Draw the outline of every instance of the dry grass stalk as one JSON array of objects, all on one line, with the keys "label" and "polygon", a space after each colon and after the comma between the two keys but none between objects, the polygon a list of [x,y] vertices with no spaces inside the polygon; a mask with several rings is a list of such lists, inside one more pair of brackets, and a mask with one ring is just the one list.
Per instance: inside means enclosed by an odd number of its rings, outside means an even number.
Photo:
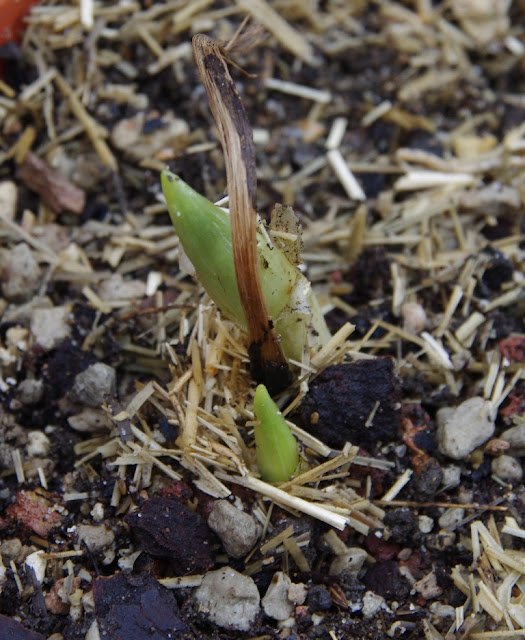
[{"label": "dry grass stalk", "polygon": [[233,254],[238,288],[241,302],[247,320],[250,359],[253,376],[275,392],[287,386],[290,381],[289,369],[272,327],[261,287],[256,240],[256,180],[255,157],[252,134],[247,117],[219,46],[215,41],[205,35],[196,35],[193,40],[194,53],[199,71],[208,96],[211,109],[217,124],[225,158],[229,190],[231,227],[233,244]]}]

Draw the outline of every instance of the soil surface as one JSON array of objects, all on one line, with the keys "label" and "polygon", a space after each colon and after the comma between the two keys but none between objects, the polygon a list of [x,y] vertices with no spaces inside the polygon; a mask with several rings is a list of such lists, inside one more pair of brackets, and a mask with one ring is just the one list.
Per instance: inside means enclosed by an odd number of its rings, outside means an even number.
[{"label": "soil surface", "polygon": [[[385,639],[511,638],[525,634],[525,492],[523,482],[525,447],[525,75],[525,6],[523,2],[432,1],[314,2],[258,0],[80,3],[41,2],[31,9],[22,39],[0,47],[0,638],[27,640]],[[259,216],[269,221],[275,202],[293,206],[302,226],[302,270],[311,281],[334,339],[293,367],[294,383],[276,398],[299,442],[301,462],[293,479],[275,488],[259,478],[254,447],[253,382],[246,333],[224,318],[187,268],[162,195],[159,172],[167,166],[201,194],[216,202],[227,194],[224,155],[192,53],[191,37],[203,32],[220,41],[254,133]]]}]

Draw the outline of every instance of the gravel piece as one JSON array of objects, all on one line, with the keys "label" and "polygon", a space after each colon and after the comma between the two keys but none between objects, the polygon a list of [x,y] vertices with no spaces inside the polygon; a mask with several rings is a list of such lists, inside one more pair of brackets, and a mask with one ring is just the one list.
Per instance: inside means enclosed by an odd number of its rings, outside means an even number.
[{"label": "gravel piece", "polygon": [[71,428],[78,432],[91,433],[100,431],[108,428],[108,418],[105,412],[100,409],[92,407],[85,407],[80,413],[70,416],[67,420]]},{"label": "gravel piece", "polygon": [[36,343],[45,350],[50,350],[56,346],[71,335],[71,327],[68,321],[71,310],[69,306],[59,306],[50,308],[38,308],[33,310],[31,318],[30,328]]},{"label": "gravel piece", "polygon": [[443,619],[450,618],[455,618],[456,612],[455,608],[453,606],[439,602],[434,602],[430,604],[429,608],[432,614],[439,618]]},{"label": "gravel piece", "polygon": [[369,618],[375,615],[385,604],[385,600],[382,596],[375,593],[371,591],[367,591],[363,597],[363,603],[361,611],[364,618]]},{"label": "gravel piece", "polygon": [[431,532],[434,526],[434,519],[428,516],[424,515],[420,515],[418,518],[418,523],[419,531],[424,534],[427,534]]},{"label": "gravel piece", "polygon": [[254,546],[258,538],[258,527],[254,518],[245,512],[238,509],[232,504],[226,500],[219,500],[214,503],[208,519],[208,524],[221,540],[226,551],[229,555],[235,558],[239,558],[247,554]]},{"label": "gravel piece", "polygon": [[311,612],[320,611],[328,611],[332,606],[332,599],[329,591],[325,585],[315,585],[310,589],[306,600],[308,607]]},{"label": "gravel piece", "polygon": [[305,601],[307,596],[308,590],[304,583],[290,583],[287,596],[289,601],[296,605],[302,605]]},{"label": "gravel piece", "polygon": [[329,575],[337,575],[353,573],[357,573],[362,567],[368,555],[365,550],[357,547],[353,548],[348,548],[348,553],[337,555],[332,562],[329,569]]},{"label": "gravel piece", "polygon": [[430,572],[421,579],[414,584],[413,588],[419,593],[427,600],[437,598],[441,596],[443,592],[442,588],[438,585],[436,576],[434,572]]},{"label": "gravel piece", "polygon": [[146,293],[146,287],[145,283],[139,280],[125,280],[121,274],[116,273],[99,284],[98,293],[102,300],[117,300],[140,298],[144,297]]},{"label": "gravel piece", "polygon": [[499,438],[506,441],[509,443],[510,447],[507,451],[508,454],[516,456],[525,456],[525,424],[506,429]]},{"label": "gravel piece", "polygon": [[418,530],[418,523],[416,515],[412,510],[400,508],[388,511],[384,519],[384,523],[389,530],[391,535],[390,540],[402,545],[412,542]]},{"label": "gravel piece", "polygon": [[260,596],[257,588],[252,578],[244,575],[229,567],[225,567],[218,570],[209,572],[205,575],[201,584],[195,591],[195,599],[201,612],[205,614],[210,620],[221,627],[240,630],[248,630],[255,619],[260,610]]},{"label": "gravel piece", "polygon": [[2,555],[3,560],[7,560],[8,561],[12,560],[16,561],[23,547],[21,540],[18,538],[13,538],[3,541],[0,545],[0,552]]},{"label": "gravel piece", "polygon": [[453,489],[459,485],[461,480],[461,469],[459,466],[451,464],[442,466],[442,478],[441,483],[443,488],[447,490]]},{"label": "gravel piece", "polygon": [[494,458],[491,464],[491,472],[503,480],[514,481],[520,481],[523,477],[523,468],[519,460],[513,456],[505,455],[501,455],[501,456]]},{"label": "gravel piece", "polygon": [[96,553],[108,549],[113,543],[115,539],[115,536],[112,530],[102,524],[100,525],[81,525],[77,526],[76,531],[79,541],[81,541],[87,545],[91,552]]},{"label": "gravel piece", "polygon": [[48,454],[51,446],[50,440],[46,434],[41,431],[35,431],[37,430],[28,432],[28,441],[26,447],[26,451],[29,458],[44,457]]},{"label": "gravel piece", "polygon": [[494,434],[495,424],[488,414],[482,412],[486,401],[480,397],[473,397],[460,404],[451,414],[438,411],[437,417],[438,421],[438,429],[437,434],[439,451],[443,454],[457,460],[462,460],[478,447],[485,442]]},{"label": "gravel piece", "polygon": [[72,390],[72,396],[76,401],[93,407],[97,407],[101,405],[105,394],[116,395],[116,372],[114,368],[100,362],[91,365],[76,376]]},{"label": "gravel piece", "polygon": [[441,466],[434,458],[430,458],[422,469],[414,473],[410,486],[412,494],[418,497],[418,499],[430,499],[438,491],[442,481],[442,471]]},{"label": "gravel piece", "polygon": [[40,285],[42,277],[41,270],[36,261],[28,245],[24,243],[20,243],[9,251],[3,254],[0,260],[0,279],[2,282],[2,291],[4,296],[9,300],[20,302],[25,301],[32,297]]},{"label": "gravel piece", "polygon": [[33,571],[35,579],[37,580],[38,584],[42,584],[44,582],[47,564],[47,560],[41,556],[45,553],[41,549],[28,555],[24,562],[25,566],[29,568]]},{"label": "gravel piece", "polygon": [[147,132],[148,113],[140,112],[130,118],[120,120],[114,128],[111,134],[111,140],[116,147],[124,151],[128,156],[137,160],[153,155],[164,148],[179,145],[181,137],[188,135],[188,125],[184,120],[174,117],[173,112],[166,112],[162,117],[162,126],[154,128],[151,132]]},{"label": "gravel piece", "polygon": [[276,620],[285,620],[290,617],[294,609],[293,603],[288,600],[288,594],[291,583],[290,577],[280,571],[275,573],[265,595],[262,600],[262,606],[265,613],[270,617]]},{"label": "gravel piece", "polygon": [[458,523],[462,521],[465,515],[465,510],[461,508],[450,508],[445,510],[443,514],[439,518],[438,522],[441,529],[447,529],[450,527],[455,527]]},{"label": "gravel piece", "polygon": [[25,378],[25,380],[21,381],[16,390],[16,399],[23,405],[28,406],[32,406],[40,402],[43,396],[44,388],[44,382],[40,379]]}]

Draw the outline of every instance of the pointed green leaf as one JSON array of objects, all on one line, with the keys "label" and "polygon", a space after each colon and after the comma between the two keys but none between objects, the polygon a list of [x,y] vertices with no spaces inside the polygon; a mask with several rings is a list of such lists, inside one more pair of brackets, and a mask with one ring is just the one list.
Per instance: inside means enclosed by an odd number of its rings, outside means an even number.
[{"label": "pointed green leaf", "polygon": [[254,412],[258,423],[254,428],[257,462],[261,476],[265,481],[279,483],[286,482],[294,473],[299,462],[299,456],[297,443],[281,412],[270,396],[264,385],[257,385],[254,400]]}]

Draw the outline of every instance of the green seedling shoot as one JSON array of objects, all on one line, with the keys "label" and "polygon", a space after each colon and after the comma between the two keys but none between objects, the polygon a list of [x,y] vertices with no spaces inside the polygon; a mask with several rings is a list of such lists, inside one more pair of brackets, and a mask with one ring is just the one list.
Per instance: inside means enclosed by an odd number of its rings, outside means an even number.
[{"label": "green seedling shoot", "polygon": [[[161,181],[170,216],[178,235],[184,252],[194,267],[196,275],[207,292],[227,319],[246,329],[246,321],[239,295],[234,264],[229,214],[199,194],[173,173],[166,169],[162,172]],[[305,349],[321,347],[329,338],[329,333],[310,282],[277,246],[268,242],[268,236],[257,231],[257,248],[262,289],[268,311],[285,357],[296,362],[302,362]]]},{"label": "green seedling shoot", "polygon": [[257,422],[254,428],[257,462],[262,479],[267,482],[274,483],[280,483],[288,481],[296,471],[299,461],[297,442],[278,407],[270,396],[265,386],[261,384],[256,389],[254,400],[254,412]]}]

